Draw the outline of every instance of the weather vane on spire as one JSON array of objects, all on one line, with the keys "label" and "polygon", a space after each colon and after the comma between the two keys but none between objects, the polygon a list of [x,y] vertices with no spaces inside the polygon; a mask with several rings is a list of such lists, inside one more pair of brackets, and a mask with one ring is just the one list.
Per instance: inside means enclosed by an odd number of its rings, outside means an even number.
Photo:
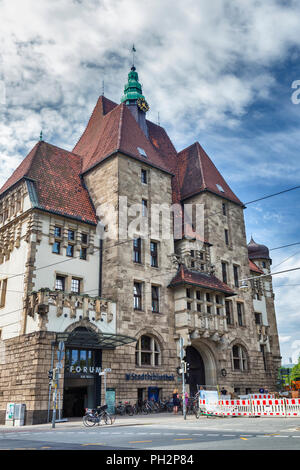
[{"label": "weather vane on spire", "polygon": [[134,54],[136,51],[134,44],[133,43],[132,50],[132,65],[134,68],[134,58],[135,58]]}]

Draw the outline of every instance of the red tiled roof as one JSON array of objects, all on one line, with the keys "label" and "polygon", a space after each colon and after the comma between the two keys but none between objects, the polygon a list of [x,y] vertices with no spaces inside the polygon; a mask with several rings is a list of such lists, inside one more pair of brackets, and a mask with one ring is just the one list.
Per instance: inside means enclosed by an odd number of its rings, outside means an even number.
[{"label": "red tiled roof", "polygon": [[[208,190],[220,196],[230,200],[242,206],[244,205],[237,197],[230,188],[209,157],[198,142],[197,142],[178,153],[178,159],[179,177],[181,192],[181,199],[183,200],[196,194],[203,191]],[[221,192],[217,185],[223,189]]]},{"label": "red tiled roof", "polygon": [[38,208],[59,214],[69,216],[90,223],[96,224],[97,222],[95,211],[89,196],[88,192],[83,185],[80,175],[81,171],[81,158],[77,155],[42,141],[35,145],[35,146],[0,190],[0,195],[2,194],[14,184],[24,178],[33,180],[38,202]]},{"label": "red tiled roof", "polygon": [[[134,118],[127,106],[123,103],[114,106],[112,102],[107,103],[107,99],[102,96],[98,101],[90,119],[86,129],[78,142],[72,151],[81,156],[83,161],[82,170],[82,174],[95,166],[113,153],[120,152],[147,163],[170,173],[170,168],[145,135]],[[148,157],[145,158],[140,154],[138,148],[143,149]]]},{"label": "red tiled roof", "polygon": [[224,293],[226,296],[230,296],[235,295],[234,291],[226,284],[221,281],[213,275],[202,273],[195,271],[188,270],[184,265],[180,265],[177,273],[170,283],[168,287],[175,287],[179,285],[188,284],[208,289],[209,290],[213,290]]},{"label": "red tiled roof", "polygon": [[265,274],[264,273],[254,262],[249,259],[249,265],[250,271],[253,271],[261,274]]}]

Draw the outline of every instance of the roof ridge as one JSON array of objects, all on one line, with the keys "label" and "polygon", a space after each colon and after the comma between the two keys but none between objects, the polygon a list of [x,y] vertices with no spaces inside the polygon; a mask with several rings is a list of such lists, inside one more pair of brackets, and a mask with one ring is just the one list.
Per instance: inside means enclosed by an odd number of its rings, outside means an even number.
[{"label": "roof ridge", "polygon": [[117,148],[118,150],[120,149],[121,139],[122,130],[123,124],[124,108],[125,104],[123,103],[121,103],[121,109],[119,121],[118,136],[117,144]]}]

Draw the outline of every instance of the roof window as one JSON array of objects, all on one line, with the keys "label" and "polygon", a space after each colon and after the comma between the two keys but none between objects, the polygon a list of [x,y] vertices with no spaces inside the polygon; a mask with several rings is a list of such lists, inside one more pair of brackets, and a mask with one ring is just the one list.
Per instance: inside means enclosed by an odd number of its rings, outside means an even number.
[{"label": "roof window", "polygon": [[137,149],[140,155],[146,158],[147,158],[147,155],[144,149],[143,148],[137,147]]},{"label": "roof window", "polygon": [[222,186],[218,184],[216,184],[217,187],[220,192],[225,192]]}]

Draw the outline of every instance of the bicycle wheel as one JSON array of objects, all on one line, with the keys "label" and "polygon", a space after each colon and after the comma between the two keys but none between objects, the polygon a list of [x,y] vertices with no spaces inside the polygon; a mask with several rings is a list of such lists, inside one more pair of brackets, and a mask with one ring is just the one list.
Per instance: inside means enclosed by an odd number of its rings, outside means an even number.
[{"label": "bicycle wheel", "polygon": [[105,413],[101,418],[102,420],[103,418],[103,420],[106,425],[110,425],[114,423],[115,419],[115,417],[110,415],[107,413]]},{"label": "bicycle wheel", "polygon": [[95,425],[97,421],[97,418],[93,417],[89,415],[85,415],[83,418],[83,423],[86,427],[90,427]]}]

